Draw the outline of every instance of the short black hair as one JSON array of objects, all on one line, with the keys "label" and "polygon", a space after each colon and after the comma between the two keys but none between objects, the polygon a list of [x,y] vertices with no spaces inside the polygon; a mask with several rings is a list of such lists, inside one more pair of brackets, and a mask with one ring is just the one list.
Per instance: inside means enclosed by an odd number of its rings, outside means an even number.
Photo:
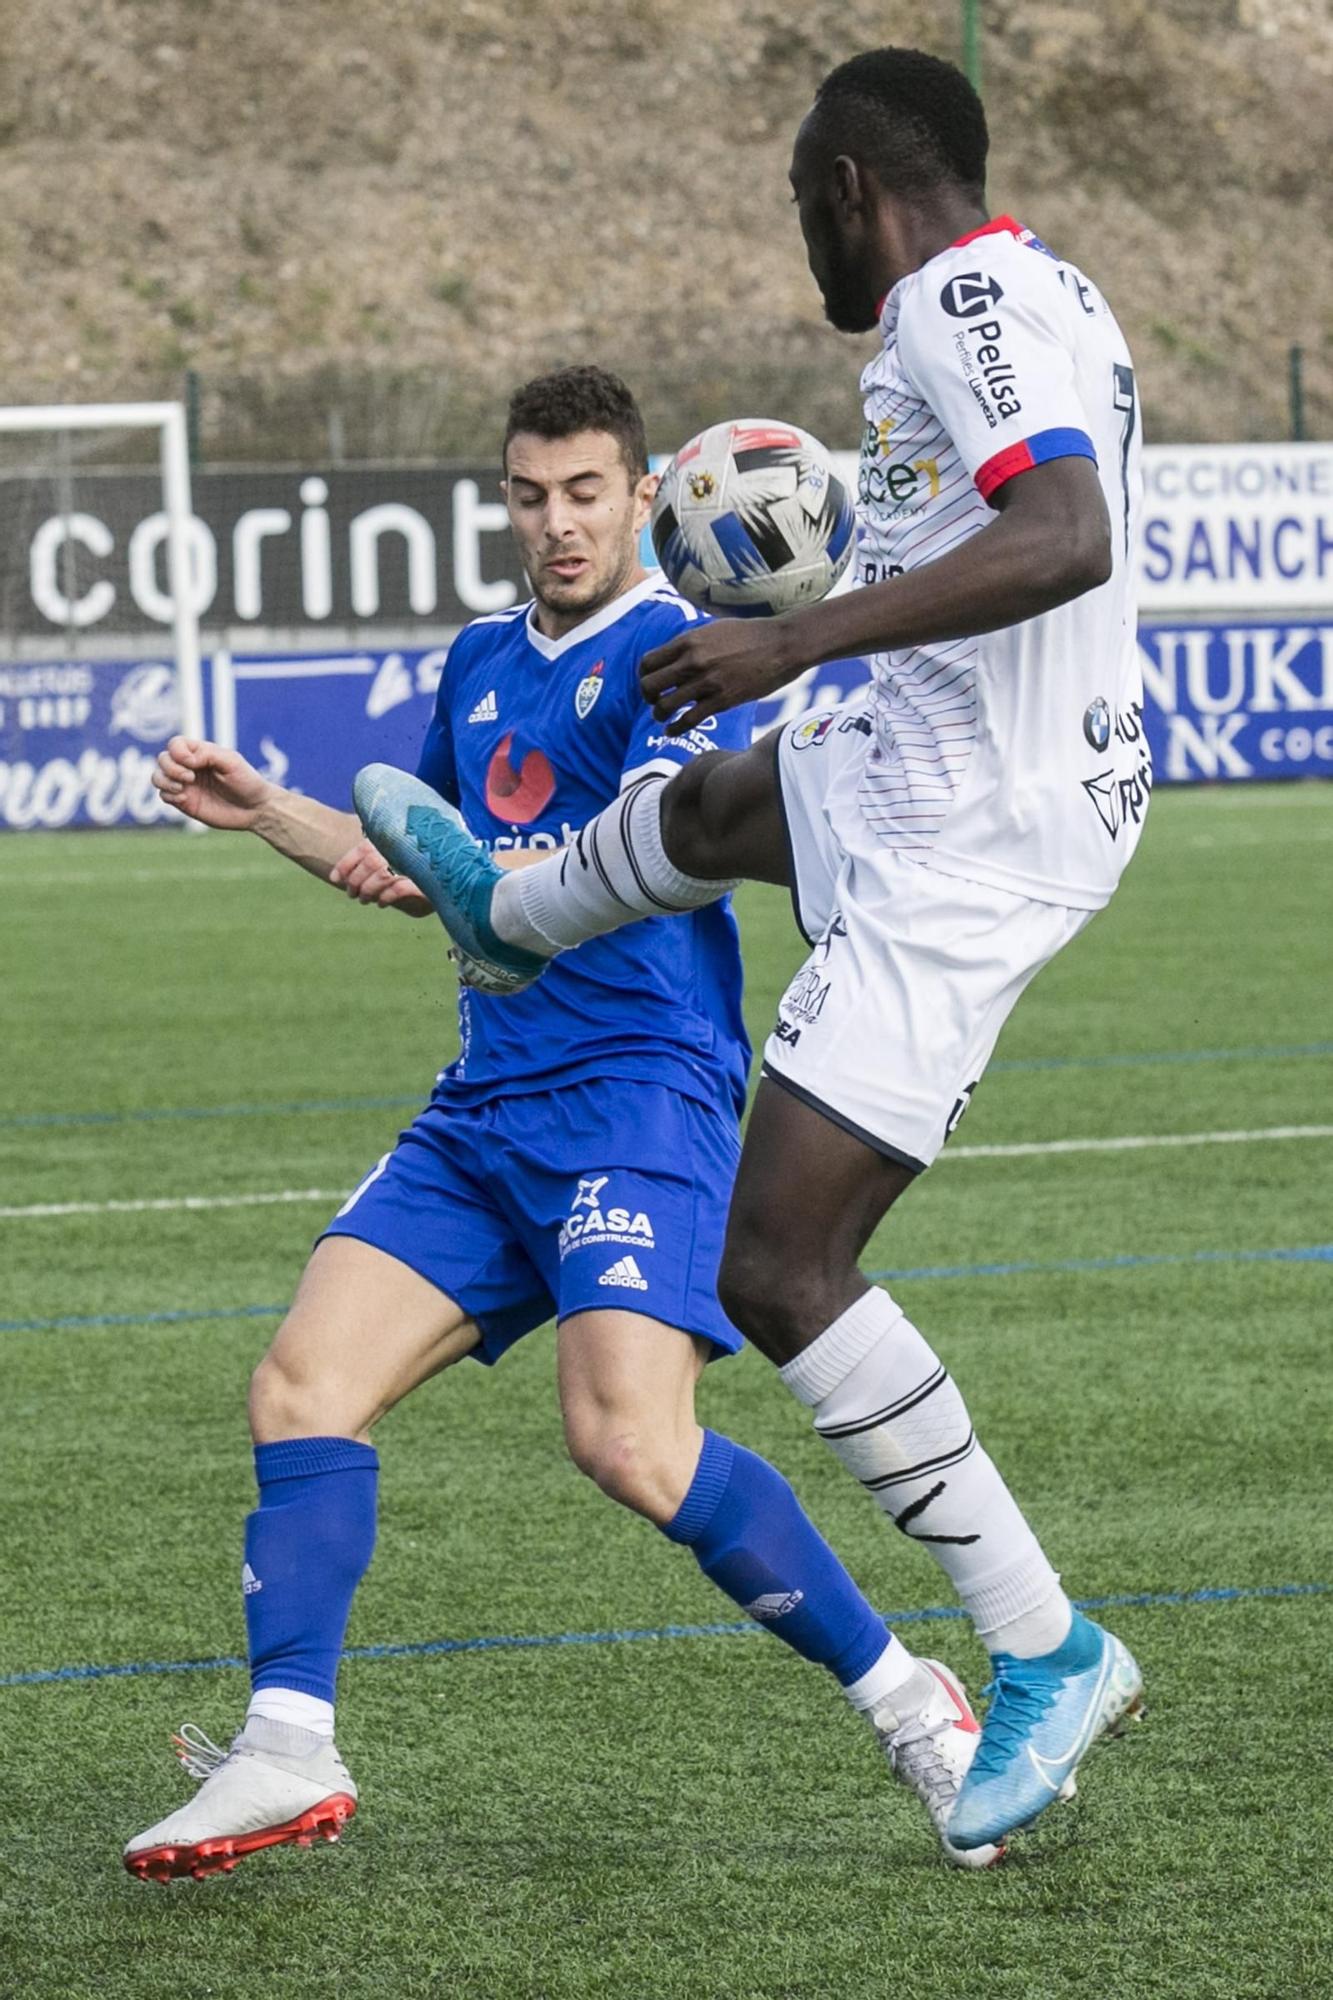
[{"label": "short black hair", "polygon": [[888,46],[858,55],[835,68],[821,83],[807,124],[823,149],[847,154],[866,164],[887,192],[910,197],[928,195],[943,184],[952,184],[977,197],[983,196],[989,138],[984,108],[976,91],[956,66],[918,50]]},{"label": "short black hair", "polygon": [[509,443],[519,433],[530,433],[549,440],[566,438],[589,430],[614,436],[633,486],[649,471],[646,433],[643,418],[632,392],[618,376],[591,364],[567,367],[530,380],[515,391],[510,400],[501,456],[506,463]]}]

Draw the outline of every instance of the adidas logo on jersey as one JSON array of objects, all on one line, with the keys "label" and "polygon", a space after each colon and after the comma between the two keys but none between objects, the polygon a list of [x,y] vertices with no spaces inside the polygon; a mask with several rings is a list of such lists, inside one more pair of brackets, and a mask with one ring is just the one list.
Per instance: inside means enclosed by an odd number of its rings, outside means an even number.
[{"label": "adidas logo on jersey", "polygon": [[263,1587],[262,1583],[255,1574],[248,1561],[243,1563],[242,1574],[241,1578],[243,1594],[247,1596],[261,1591]]},{"label": "adidas logo on jersey", "polygon": [[633,1256],[628,1256],[619,1260],[604,1273],[598,1281],[600,1285],[624,1287],[644,1291],[649,1288]]},{"label": "adidas logo on jersey", "polygon": [[493,688],[475,705],[467,719],[470,724],[497,721],[498,711],[495,692]]}]

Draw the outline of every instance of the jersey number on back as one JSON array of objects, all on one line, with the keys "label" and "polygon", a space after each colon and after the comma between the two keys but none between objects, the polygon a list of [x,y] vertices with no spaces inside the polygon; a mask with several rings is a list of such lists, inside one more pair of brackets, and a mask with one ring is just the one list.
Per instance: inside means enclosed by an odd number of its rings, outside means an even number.
[{"label": "jersey number on back", "polygon": [[1137,413],[1136,385],[1133,367],[1115,362],[1113,366],[1113,407],[1123,414],[1120,457],[1122,477],[1125,553],[1129,557],[1130,523],[1129,460]]}]

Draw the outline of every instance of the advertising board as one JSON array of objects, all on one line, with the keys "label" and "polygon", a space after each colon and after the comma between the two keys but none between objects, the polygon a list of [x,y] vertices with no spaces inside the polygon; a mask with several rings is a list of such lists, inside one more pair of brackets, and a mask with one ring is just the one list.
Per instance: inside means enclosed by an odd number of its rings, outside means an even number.
[{"label": "advertising board", "polygon": [[[523,587],[492,465],[458,468],[327,468],[313,472],[202,471],[195,476],[194,570],[198,608],[214,647],[203,668],[211,731],[303,790],[346,805],[355,768],[370,760],[413,763],[450,637],[470,617],[515,603]],[[1145,720],[1159,784],[1333,776],[1333,446],[1149,446],[1140,554]],[[165,816],[148,780],[155,752],[177,725],[169,654],[160,491],[149,474],[81,473],[74,510],[35,484],[0,478],[0,508],[17,506],[0,662],[0,828],[151,824]],[[817,671],[761,709],[761,725],[844,696],[867,670],[843,663]],[[68,657],[47,658],[61,633],[71,642]],[[420,645],[392,645],[417,631]],[[295,640],[279,652],[271,634]]]}]

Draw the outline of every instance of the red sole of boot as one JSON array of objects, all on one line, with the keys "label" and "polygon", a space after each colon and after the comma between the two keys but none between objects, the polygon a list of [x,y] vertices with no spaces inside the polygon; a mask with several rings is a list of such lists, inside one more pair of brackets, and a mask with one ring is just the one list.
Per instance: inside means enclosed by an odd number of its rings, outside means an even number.
[{"label": "red sole of boot", "polygon": [[139,1879],[163,1882],[182,1877],[202,1879],[214,1874],[230,1873],[244,1857],[277,1845],[311,1846],[319,1839],[334,1843],[356,1810],[356,1801],[346,1794],[335,1794],[291,1821],[249,1834],[222,1838],[181,1846],[168,1845],[142,1850],[123,1858],[126,1869]]}]

